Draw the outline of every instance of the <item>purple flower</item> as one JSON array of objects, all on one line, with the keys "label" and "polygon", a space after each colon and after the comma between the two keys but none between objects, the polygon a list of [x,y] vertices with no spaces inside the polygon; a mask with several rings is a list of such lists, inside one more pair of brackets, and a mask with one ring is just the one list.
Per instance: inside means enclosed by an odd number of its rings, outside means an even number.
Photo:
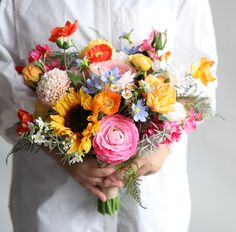
[{"label": "purple flower", "polygon": [[128,47],[124,47],[123,49],[123,53],[124,52],[129,55],[132,55],[138,53],[139,51],[140,46],[133,46],[129,48]]},{"label": "purple flower", "polygon": [[86,80],[86,82],[85,86],[82,87],[84,91],[85,92],[91,94],[93,94],[99,90],[101,90],[102,86],[100,78],[97,76],[92,74],[89,79]]},{"label": "purple flower", "polygon": [[108,70],[104,71],[104,72],[101,77],[101,80],[106,83],[111,83],[116,85],[119,80],[122,77],[119,75],[119,71],[118,67],[114,66],[116,67],[114,67],[110,70]]},{"label": "purple flower", "polygon": [[147,113],[148,107],[149,106],[144,106],[144,101],[141,99],[140,98],[137,102],[137,104],[132,103],[132,108],[134,115],[134,120],[135,122],[142,121],[140,122],[145,122],[147,117],[148,117],[148,111]]}]

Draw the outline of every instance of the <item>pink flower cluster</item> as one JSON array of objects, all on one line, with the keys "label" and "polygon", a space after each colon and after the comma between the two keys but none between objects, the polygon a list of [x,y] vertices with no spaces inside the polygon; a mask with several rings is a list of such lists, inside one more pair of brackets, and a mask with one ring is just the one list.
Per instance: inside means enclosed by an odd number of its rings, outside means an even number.
[{"label": "pink flower cluster", "polygon": [[61,65],[59,61],[58,60],[54,58],[55,59],[50,59],[50,55],[53,53],[51,48],[49,45],[45,44],[41,45],[36,45],[36,46],[28,55],[28,59],[29,63],[33,63],[34,61],[38,61],[38,60],[43,58],[44,60],[44,65],[47,71],[51,70],[55,68],[60,68],[58,69],[64,70]]},{"label": "pink flower cluster", "polygon": [[36,46],[28,55],[28,59],[29,63],[31,63],[38,60],[44,56],[49,55],[47,54],[52,54],[52,51],[50,46],[46,44],[42,44],[44,45],[36,45]]},{"label": "pink flower cluster", "polygon": [[155,33],[160,33],[157,31],[153,30],[149,35],[149,37],[148,38],[143,40],[143,42],[140,47],[140,51],[142,52],[143,51],[148,51],[149,55],[154,55],[155,53],[155,47],[154,49],[151,45],[151,43],[154,38]]},{"label": "pink flower cluster", "polygon": [[114,114],[116,115],[111,115],[103,117],[101,121],[101,127],[99,132],[95,136],[93,140],[93,147],[95,152],[98,159],[106,163],[113,164],[118,164],[123,162],[127,160],[134,155],[135,155],[139,138],[139,134],[138,130],[136,126],[132,120],[119,114]]},{"label": "pink flower cluster", "polygon": [[184,119],[183,122],[183,128],[186,133],[189,134],[194,130],[195,130],[197,126],[197,122],[201,121],[202,119],[203,121],[203,115],[200,113],[195,113],[195,112],[192,108],[189,112],[188,118]]}]

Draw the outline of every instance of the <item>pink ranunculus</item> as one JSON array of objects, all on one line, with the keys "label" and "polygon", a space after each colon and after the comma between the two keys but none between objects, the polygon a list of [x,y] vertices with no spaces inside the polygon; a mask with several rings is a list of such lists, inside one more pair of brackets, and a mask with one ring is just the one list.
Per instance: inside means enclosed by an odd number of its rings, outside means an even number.
[{"label": "pink ranunculus", "polygon": [[99,132],[95,136],[93,140],[93,147],[95,152],[98,159],[106,163],[111,164],[118,164],[123,162],[127,160],[134,155],[135,155],[139,138],[139,133],[137,128],[132,120],[123,116],[119,114],[109,115],[102,118],[101,123],[101,128]]},{"label": "pink ranunculus", "polygon": [[38,60],[43,56],[47,54],[52,54],[52,51],[50,46],[46,44],[42,44],[44,45],[36,45],[36,46],[28,55],[28,62],[31,63]]},{"label": "pink ranunculus", "polygon": [[109,60],[107,61],[96,63],[91,64],[90,67],[91,72],[100,76],[105,72],[103,71],[112,70],[113,67],[117,67],[119,71],[118,73],[121,77],[118,82],[118,86],[123,87],[129,83],[133,82],[134,77],[136,72],[134,68],[130,65],[124,62],[122,62],[118,60]]}]

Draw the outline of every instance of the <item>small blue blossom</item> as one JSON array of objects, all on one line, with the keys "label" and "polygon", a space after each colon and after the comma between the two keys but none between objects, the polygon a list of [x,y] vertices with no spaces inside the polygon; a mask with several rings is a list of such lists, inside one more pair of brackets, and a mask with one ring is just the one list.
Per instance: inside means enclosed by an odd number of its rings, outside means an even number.
[{"label": "small blue blossom", "polygon": [[116,67],[114,67],[110,70],[108,70],[104,71],[103,75],[101,76],[101,80],[106,83],[109,84],[107,83],[111,83],[116,85],[118,81],[121,77],[118,73],[119,73],[119,71],[118,67],[114,66]]},{"label": "small blue blossom", "polygon": [[87,79],[86,82],[85,86],[82,87],[84,91],[85,92],[91,94],[93,94],[99,90],[101,90],[102,87],[101,80],[98,76],[92,74],[90,77],[90,78]]},{"label": "small blue blossom", "polygon": [[146,122],[146,118],[148,117],[148,111],[147,113],[148,107],[149,106],[144,106],[144,101],[141,99],[140,98],[137,102],[137,104],[132,103],[132,108],[134,115],[134,121],[136,122],[140,121],[142,122]]},{"label": "small blue blossom", "polygon": [[130,47],[124,47],[122,51],[129,55],[133,55],[139,52],[139,50],[140,46],[131,46],[133,47],[128,48]]}]

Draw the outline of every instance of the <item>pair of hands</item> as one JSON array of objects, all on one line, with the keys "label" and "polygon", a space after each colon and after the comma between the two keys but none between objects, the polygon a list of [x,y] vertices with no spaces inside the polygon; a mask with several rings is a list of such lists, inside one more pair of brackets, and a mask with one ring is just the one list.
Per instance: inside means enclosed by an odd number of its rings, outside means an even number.
[{"label": "pair of hands", "polygon": [[[85,188],[96,196],[103,201],[106,201],[106,196],[101,190],[98,186],[107,187],[123,187],[123,175],[122,171],[116,171],[115,167],[98,167],[96,159],[90,158],[85,158],[83,162],[75,164],[71,166],[61,164],[66,171],[78,182]],[[158,152],[147,155],[135,159],[135,166],[138,166],[137,175],[138,177],[155,173],[159,171],[169,151],[167,145],[160,145]]]}]

